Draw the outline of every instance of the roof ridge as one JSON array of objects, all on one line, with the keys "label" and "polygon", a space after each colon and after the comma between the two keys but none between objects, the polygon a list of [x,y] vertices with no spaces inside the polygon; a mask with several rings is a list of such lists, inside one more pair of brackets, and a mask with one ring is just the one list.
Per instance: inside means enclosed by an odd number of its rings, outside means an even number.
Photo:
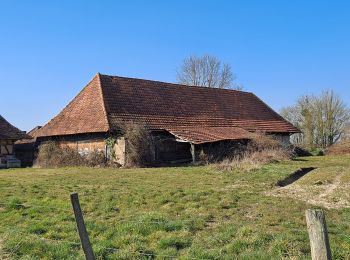
[{"label": "roof ridge", "polygon": [[97,77],[98,81],[98,85],[100,89],[101,93],[102,104],[103,110],[105,117],[105,118],[107,122],[108,130],[112,129],[111,128],[108,115],[107,113],[105,101],[104,90],[102,85],[101,76],[102,76],[98,71],[95,77]]},{"label": "roof ridge", "polygon": [[100,76],[104,76],[112,78],[117,78],[129,80],[140,80],[149,82],[165,84],[172,85],[180,87],[200,88],[203,89],[209,89],[209,91],[221,91],[238,92],[242,93],[253,94],[252,92],[248,91],[238,90],[234,89],[218,88],[202,86],[191,85],[187,85],[178,83],[168,82],[155,80],[151,80],[147,79],[130,77],[120,76],[109,75],[105,74],[101,74],[99,73]]}]

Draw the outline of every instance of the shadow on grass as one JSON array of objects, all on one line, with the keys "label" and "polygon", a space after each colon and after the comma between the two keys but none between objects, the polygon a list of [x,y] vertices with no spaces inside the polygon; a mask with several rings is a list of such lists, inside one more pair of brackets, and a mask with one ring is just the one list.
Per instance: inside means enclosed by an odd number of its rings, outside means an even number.
[{"label": "shadow on grass", "polygon": [[284,187],[291,184],[299,179],[311,171],[316,169],[316,167],[309,167],[305,168],[302,168],[296,171],[285,178],[281,180],[278,181],[276,185],[280,187]]}]

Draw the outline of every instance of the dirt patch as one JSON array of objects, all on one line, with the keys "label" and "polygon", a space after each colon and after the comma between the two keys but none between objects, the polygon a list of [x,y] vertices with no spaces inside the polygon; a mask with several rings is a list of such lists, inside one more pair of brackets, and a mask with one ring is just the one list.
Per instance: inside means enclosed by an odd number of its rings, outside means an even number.
[{"label": "dirt patch", "polygon": [[241,188],[250,187],[250,185],[246,184],[242,184],[238,183],[236,184],[232,184],[227,186],[217,190],[224,191],[228,191],[235,190]]},{"label": "dirt patch", "polygon": [[309,167],[307,168],[302,168],[296,171],[285,178],[281,180],[278,181],[276,185],[280,187],[284,187],[291,184],[299,179],[311,171],[317,168],[313,167]]},{"label": "dirt patch", "polygon": [[319,206],[330,209],[350,208],[350,200],[348,196],[344,192],[350,188],[348,184],[341,183],[341,179],[344,173],[339,173],[332,181],[328,182],[317,181],[308,185],[304,184],[302,185],[297,182],[293,182],[292,184],[282,187],[279,187],[271,191],[264,193],[269,196],[280,197],[288,197],[294,199],[300,200],[312,205]]},{"label": "dirt patch", "polygon": [[335,179],[334,183],[328,184],[330,185],[327,185],[324,191],[320,196],[320,198],[324,198],[332,194],[341,184],[340,179],[341,179],[341,175],[338,175]]}]

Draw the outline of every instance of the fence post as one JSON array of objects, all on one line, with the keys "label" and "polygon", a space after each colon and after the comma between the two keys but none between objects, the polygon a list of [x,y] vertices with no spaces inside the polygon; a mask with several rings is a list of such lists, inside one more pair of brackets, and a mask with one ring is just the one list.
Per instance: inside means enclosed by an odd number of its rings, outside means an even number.
[{"label": "fence post", "polygon": [[82,246],[86,259],[87,260],[95,260],[95,258],[90,242],[87,231],[85,225],[83,216],[80,205],[79,200],[78,194],[74,192],[70,194],[71,201],[75,217],[78,230]]},{"label": "fence post", "polygon": [[320,209],[307,209],[306,212],[306,219],[308,232],[310,241],[311,251],[312,260],[328,260],[332,259],[331,252],[328,235],[327,227],[324,212]]}]

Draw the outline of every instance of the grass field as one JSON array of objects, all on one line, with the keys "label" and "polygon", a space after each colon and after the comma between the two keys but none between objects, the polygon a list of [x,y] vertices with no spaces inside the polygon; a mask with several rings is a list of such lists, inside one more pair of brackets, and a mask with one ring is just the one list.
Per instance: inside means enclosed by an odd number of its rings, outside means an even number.
[{"label": "grass field", "polygon": [[[94,251],[99,259],[167,259],[171,258],[186,259],[277,259],[285,258],[304,259],[311,258],[305,220],[305,210],[316,205],[325,207],[327,221],[329,230],[332,252],[335,259],[350,259],[350,156],[337,157],[319,157],[301,158],[295,161],[268,165],[254,172],[220,172],[211,167],[183,167],[147,169],[102,169],[80,168],[52,169],[17,169],[0,171],[0,258],[19,259],[83,259],[69,198],[69,194],[74,191],[78,192]],[[299,168],[310,166],[318,168],[293,184],[283,188],[276,188],[276,182]]]}]

